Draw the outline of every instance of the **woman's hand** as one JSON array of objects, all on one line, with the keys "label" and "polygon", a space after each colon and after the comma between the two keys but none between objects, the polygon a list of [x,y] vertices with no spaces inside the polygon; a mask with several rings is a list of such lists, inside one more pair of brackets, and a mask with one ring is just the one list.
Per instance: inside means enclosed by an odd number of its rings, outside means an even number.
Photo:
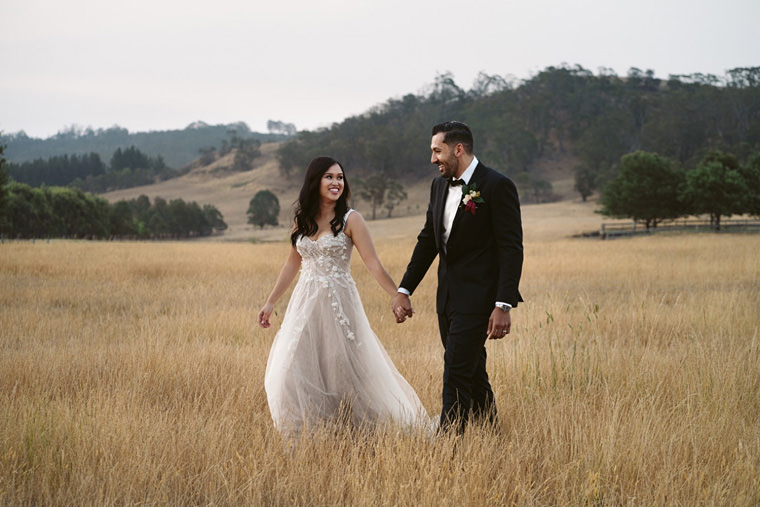
[{"label": "woman's hand", "polygon": [[269,317],[274,310],[274,305],[280,298],[297,274],[301,264],[301,257],[294,246],[291,246],[290,252],[281,270],[274,287],[265,304],[260,311],[258,317],[258,323],[260,327],[265,328],[270,327]]},{"label": "woman's hand", "polygon": [[269,321],[270,316],[274,309],[274,305],[270,303],[266,303],[262,308],[259,313],[258,318],[258,322],[259,326],[263,328],[267,328],[271,325]]}]

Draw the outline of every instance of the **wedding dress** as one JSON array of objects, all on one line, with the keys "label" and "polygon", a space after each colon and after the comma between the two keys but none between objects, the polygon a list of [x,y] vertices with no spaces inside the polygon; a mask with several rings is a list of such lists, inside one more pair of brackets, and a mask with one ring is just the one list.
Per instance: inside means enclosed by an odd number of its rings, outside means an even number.
[{"label": "wedding dress", "polygon": [[389,422],[405,427],[429,427],[430,420],[415,391],[398,371],[379,340],[371,328],[350,272],[350,263],[353,241],[341,231],[337,236],[330,233],[315,240],[302,236],[295,245],[302,258],[300,276],[290,298],[282,324],[273,341],[265,372],[265,386],[269,407],[276,428],[285,435],[297,435],[302,429],[336,419],[347,420],[358,426],[375,426]]}]

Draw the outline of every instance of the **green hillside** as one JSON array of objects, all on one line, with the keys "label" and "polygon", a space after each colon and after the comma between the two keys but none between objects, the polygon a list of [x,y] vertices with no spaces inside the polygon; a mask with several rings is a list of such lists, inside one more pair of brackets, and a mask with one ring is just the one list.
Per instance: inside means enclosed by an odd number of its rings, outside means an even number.
[{"label": "green hillside", "polygon": [[222,125],[211,125],[201,122],[196,122],[180,130],[174,130],[131,133],[126,129],[117,126],[99,130],[70,128],[46,139],[29,137],[23,132],[5,134],[2,138],[2,142],[7,145],[6,157],[9,162],[16,163],[65,155],[81,155],[97,153],[106,163],[118,148],[126,148],[133,146],[151,157],[161,156],[168,166],[174,168],[181,168],[199,157],[199,150],[212,147],[217,147],[229,139],[231,130],[240,138],[253,138],[262,142],[280,141],[288,137],[280,134],[265,134],[251,131],[244,122]]},{"label": "green hillside", "polygon": [[596,74],[579,66],[550,67],[521,82],[481,74],[471,90],[461,89],[449,74],[440,75],[427,91],[389,100],[369,111],[317,132],[303,132],[280,147],[278,157],[284,173],[300,172],[314,155],[329,154],[361,174],[382,173],[397,180],[412,182],[428,178],[430,128],[434,123],[455,119],[471,125],[475,139],[475,152],[485,163],[512,177],[527,202],[547,202],[555,200],[569,189],[586,198],[601,189],[615,177],[621,156],[638,151],[655,152],[685,169],[693,169],[707,153],[717,150],[734,154],[742,163],[760,150],[760,67],[731,69],[723,76],[696,74],[659,78],[652,72],[633,68],[623,77],[603,69]]}]

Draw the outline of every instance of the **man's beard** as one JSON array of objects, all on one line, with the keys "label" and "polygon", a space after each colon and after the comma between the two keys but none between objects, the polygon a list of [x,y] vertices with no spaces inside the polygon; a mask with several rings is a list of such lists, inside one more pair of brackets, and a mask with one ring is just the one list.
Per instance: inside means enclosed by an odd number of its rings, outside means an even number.
[{"label": "man's beard", "polygon": [[442,176],[445,178],[452,178],[455,176],[457,168],[457,161],[455,157],[450,158],[442,161],[443,169]]}]

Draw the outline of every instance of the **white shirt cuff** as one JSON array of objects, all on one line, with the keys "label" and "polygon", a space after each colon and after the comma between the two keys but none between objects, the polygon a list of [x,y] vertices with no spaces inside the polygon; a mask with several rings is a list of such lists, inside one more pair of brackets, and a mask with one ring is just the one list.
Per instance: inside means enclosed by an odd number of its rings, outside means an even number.
[{"label": "white shirt cuff", "polygon": [[406,289],[402,287],[399,287],[397,291],[398,292],[406,295],[409,296],[411,295],[409,291]]}]

